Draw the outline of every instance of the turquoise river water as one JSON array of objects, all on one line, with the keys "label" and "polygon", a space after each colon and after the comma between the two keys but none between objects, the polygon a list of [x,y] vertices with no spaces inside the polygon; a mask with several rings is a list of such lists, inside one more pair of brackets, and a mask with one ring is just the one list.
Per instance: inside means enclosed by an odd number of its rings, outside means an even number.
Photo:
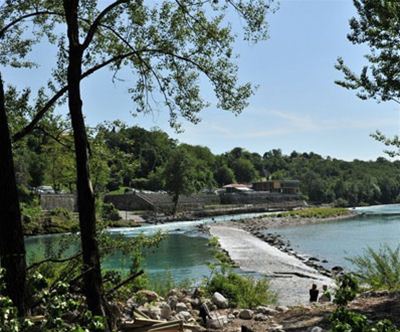
[{"label": "turquoise river water", "polygon": [[285,239],[289,240],[292,247],[299,253],[327,260],[326,267],[330,268],[336,265],[340,265],[349,269],[353,267],[350,261],[345,259],[363,254],[363,251],[368,247],[375,249],[379,249],[384,243],[395,249],[400,243],[400,204],[392,204],[367,207],[362,207],[354,209],[361,215],[349,220],[338,221],[316,224],[299,226],[277,229],[271,232],[282,235]]},{"label": "turquoise river water", "polygon": [[[213,257],[209,246],[207,237],[197,231],[196,225],[232,220],[237,220],[254,217],[265,214],[266,213],[252,213],[250,214],[244,214],[220,216],[212,218],[206,218],[195,221],[184,221],[162,224],[145,226],[138,228],[116,228],[108,230],[113,234],[122,234],[128,237],[132,237],[142,233],[148,235],[154,234],[159,231],[166,233],[165,239],[162,240],[158,248],[146,250],[144,254],[145,258],[143,267],[150,278],[155,279],[165,277],[166,273],[170,274],[176,281],[181,281],[187,279],[193,279],[198,280],[211,274],[207,264],[213,261]],[[46,235],[27,237],[25,241],[28,255],[28,264],[53,256],[62,247],[62,255],[65,257],[71,256],[79,250],[79,242],[76,236],[65,234],[59,234],[55,235]],[[101,265],[106,269],[114,269],[128,273],[131,265],[129,258],[117,252],[113,255],[105,258]]]},{"label": "turquoise river water", "polygon": [[[295,250],[302,254],[328,260],[327,267],[339,265],[352,269],[351,263],[344,258],[361,254],[366,247],[378,248],[385,243],[392,247],[396,247],[399,243],[400,233],[400,204],[361,208],[356,208],[356,212],[360,213],[359,217],[348,220],[318,224],[284,228],[273,231],[288,239]],[[198,280],[203,276],[208,276],[210,272],[207,264],[213,261],[207,238],[196,230],[196,225],[218,221],[237,220],[262,215],[258,214],[246,214],[208,218],[196,221],[176,222],[167,224],[146,226],[139,228],[119,228],[111,229],[110,233],[121,234],[131,237],[140,233],[153,234],[159,230],[168,234],[160,244],[159,248],[145,251],[145,257],[144,268],[151,278],[156,279],[162,276],[168,271],[175,280],[192,279]],[[70,244],[63,252],[63,256],[69,256],[79,250],[78,242],[76,238],[66,234],[28,237],[26,243],[29,263],[49,257],[65,243]],[[103,267],[107,269],[116,269],[128,272],[130,265],[129,258],[117,253],[103,260]]]}]

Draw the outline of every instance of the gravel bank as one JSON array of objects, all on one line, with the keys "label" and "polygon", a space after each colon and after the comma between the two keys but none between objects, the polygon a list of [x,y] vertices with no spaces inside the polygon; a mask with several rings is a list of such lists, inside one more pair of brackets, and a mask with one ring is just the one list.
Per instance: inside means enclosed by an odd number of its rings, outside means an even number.
[{"label": "gravel bank", "polygon": [[291,305],[307,304],[309,300],[308,291],[313,283],[317,284],[320,290],[324,283],[333,288],[334,282],[331,278],[323,276],[316,270],[306,265],[296,258],[281,251],[243,230],[233,227],[217,225],[210,226],[210,233],[214,236],[218,237],[221,247],[228,252],[232,260],[236,262],[243,271],[252,271],[269,276],[272,290],[276,292],[278,296],[278,303],[282,305],[293,306]]}]

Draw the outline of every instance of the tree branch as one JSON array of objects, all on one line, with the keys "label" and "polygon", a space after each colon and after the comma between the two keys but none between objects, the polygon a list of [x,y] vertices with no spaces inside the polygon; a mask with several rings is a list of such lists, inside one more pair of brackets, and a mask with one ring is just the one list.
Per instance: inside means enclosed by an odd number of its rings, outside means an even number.
[{"label": "tree branch", "polygon": [[[59,98],[61,98],[68,89],[68,86],[64,86],[44,105],[42,109],[38,111],[29,124],[22,129],[20,131],[13,135],[13,142],[16,142],[20,140],[28,134],[35,128],[37,124],[43,117],[48,110],[56,103]],[[134,51],[115,56],[107,60],[106,61],[91,68],[82,74],[81,79],[88,77],[90,75],[96,71],[116,61],[123,59],[141,52],[142,51]]]},{"label": "tree branch", "polygon": [[144,273],[143,269],[138,272],[133,274],[127,278],[122,281],[114,287],[112,289],[108,290],[105,296],[109,296],[110,295],[123,286],[131,281],[135,279]]},{"label": "tree branch", "polygon": [[26,19],[32,17],[42,15],[57,15],[62,16],[62,14],[60,13],[49,11],[37,11],[39,12],[30,13],[19,17],[13,21],[8,24],[0,30],[0,38],[3,38],[8,29],[12,28],[13,26]]},{"label": "tree branch", "polygon": [[104,9],[96,18],[91,25],[84,41],[82,45],[82,50],[85,50],[89,45],[93,38],[95,33],[101,22],[101,21],[111,10],[124,3],[129,2],[129,0],[117,0]]},{"label": "tree branch", "polygon": [[82,252],[78,252],[78,253],[74,255],[63,259],[59,259],[51,258],[45,259],[41,261],[34,263],[28,267],[27,266],[27,271],[28,271],[37,267],[45,263],[51,262],[54,263],[62,263],[67,262],[76,258],[80,257],[82,254]]}]

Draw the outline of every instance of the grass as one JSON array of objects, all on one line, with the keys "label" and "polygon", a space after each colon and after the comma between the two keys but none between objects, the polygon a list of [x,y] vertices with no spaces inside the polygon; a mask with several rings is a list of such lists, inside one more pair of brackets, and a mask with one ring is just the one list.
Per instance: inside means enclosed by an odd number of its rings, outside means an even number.
[{"label": "grass", "polygon": [[184,289],[188,290],[188,289],[192,288],[194,283],[193,280],[187,279],[182,280],[178,282],[173,278],[171,271],[167,270],[166,272],[161,274],[157,278],[153,279],[149,279],[147,287],[155,292],[159,295],[166,298],[168,294],[171,289]]},{"label": "grass", "polygon": [[360,280],[363,283],[367,284],[370,289],[377,290],[383,290],[396,291],[400,290],[400,246],[394,249],[391,248],[387,245],[383,245],[377,251],[369,247],[365,249],[363,255],[357,256],[353,258],[347,258],[356,268],[356,275]]},{"label": "grass", "polygon": [[348,209],[344,208],[334,207],[317,207],[313,208],[307,208],[299,210],[294,210],[275,214],[276,217],[289,217],[310,218],[328,218],[342,216],[350,215],[352,213]]}]

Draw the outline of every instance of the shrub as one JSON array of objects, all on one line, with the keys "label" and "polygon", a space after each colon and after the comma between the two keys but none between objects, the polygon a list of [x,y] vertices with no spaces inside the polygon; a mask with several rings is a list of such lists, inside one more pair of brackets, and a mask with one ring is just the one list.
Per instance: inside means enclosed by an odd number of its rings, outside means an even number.
[{"label": "shrub", "polygon": [[360,313],[352,311],[347,308],[347,304],[354,299],[358,291],[358,285],[357,281],[352,274],[346,274],[338,278],[338,289],[335,295],[335,299],[334,301],[338,306],[330,317],[331,326],[330,331],[335,332],[397,332],[399,331],[391,321],[387,320],[382,320],[375,322],[369,321],[367,317]]},{"label": "shrub", "polygon": [[102,207],[102,213],[101,215],[103,220],[110,221],[117,221],[121,219],[121,218],[118,211],[112,203],[104,203]]},{"label": "shrub", "polygon": [[268,281],[265,279],[256,280],[250,277],[240,275],[231,271],[225,274],[219,272],[215,274],[208,284],[204,286],[206,291],[211,295],[215,292],[219,292],[227,298],[232,306],[244,308],[253,308],[262,305],[276,302],[276,296],[270,290]]},{"label": "shrub", "polygon": [[52,216],[56,216],[61,217],[67,219],[73,219],[71,211],[67,210],[69,209],[61,208],[56,208],[50,212],[51,217]]},{"label": "shrub", "polygon": [[386,289],[391,291],[400,290],[400,245],[395,249],[390,248],[388,245],[384,245],[378,250],[374,250],[369,247],[365,249],[364,254],[353,258],[347,258],[356,266],[356,274],[360,280],[362,282],[366,283],[371,289],[378,290]]}]

